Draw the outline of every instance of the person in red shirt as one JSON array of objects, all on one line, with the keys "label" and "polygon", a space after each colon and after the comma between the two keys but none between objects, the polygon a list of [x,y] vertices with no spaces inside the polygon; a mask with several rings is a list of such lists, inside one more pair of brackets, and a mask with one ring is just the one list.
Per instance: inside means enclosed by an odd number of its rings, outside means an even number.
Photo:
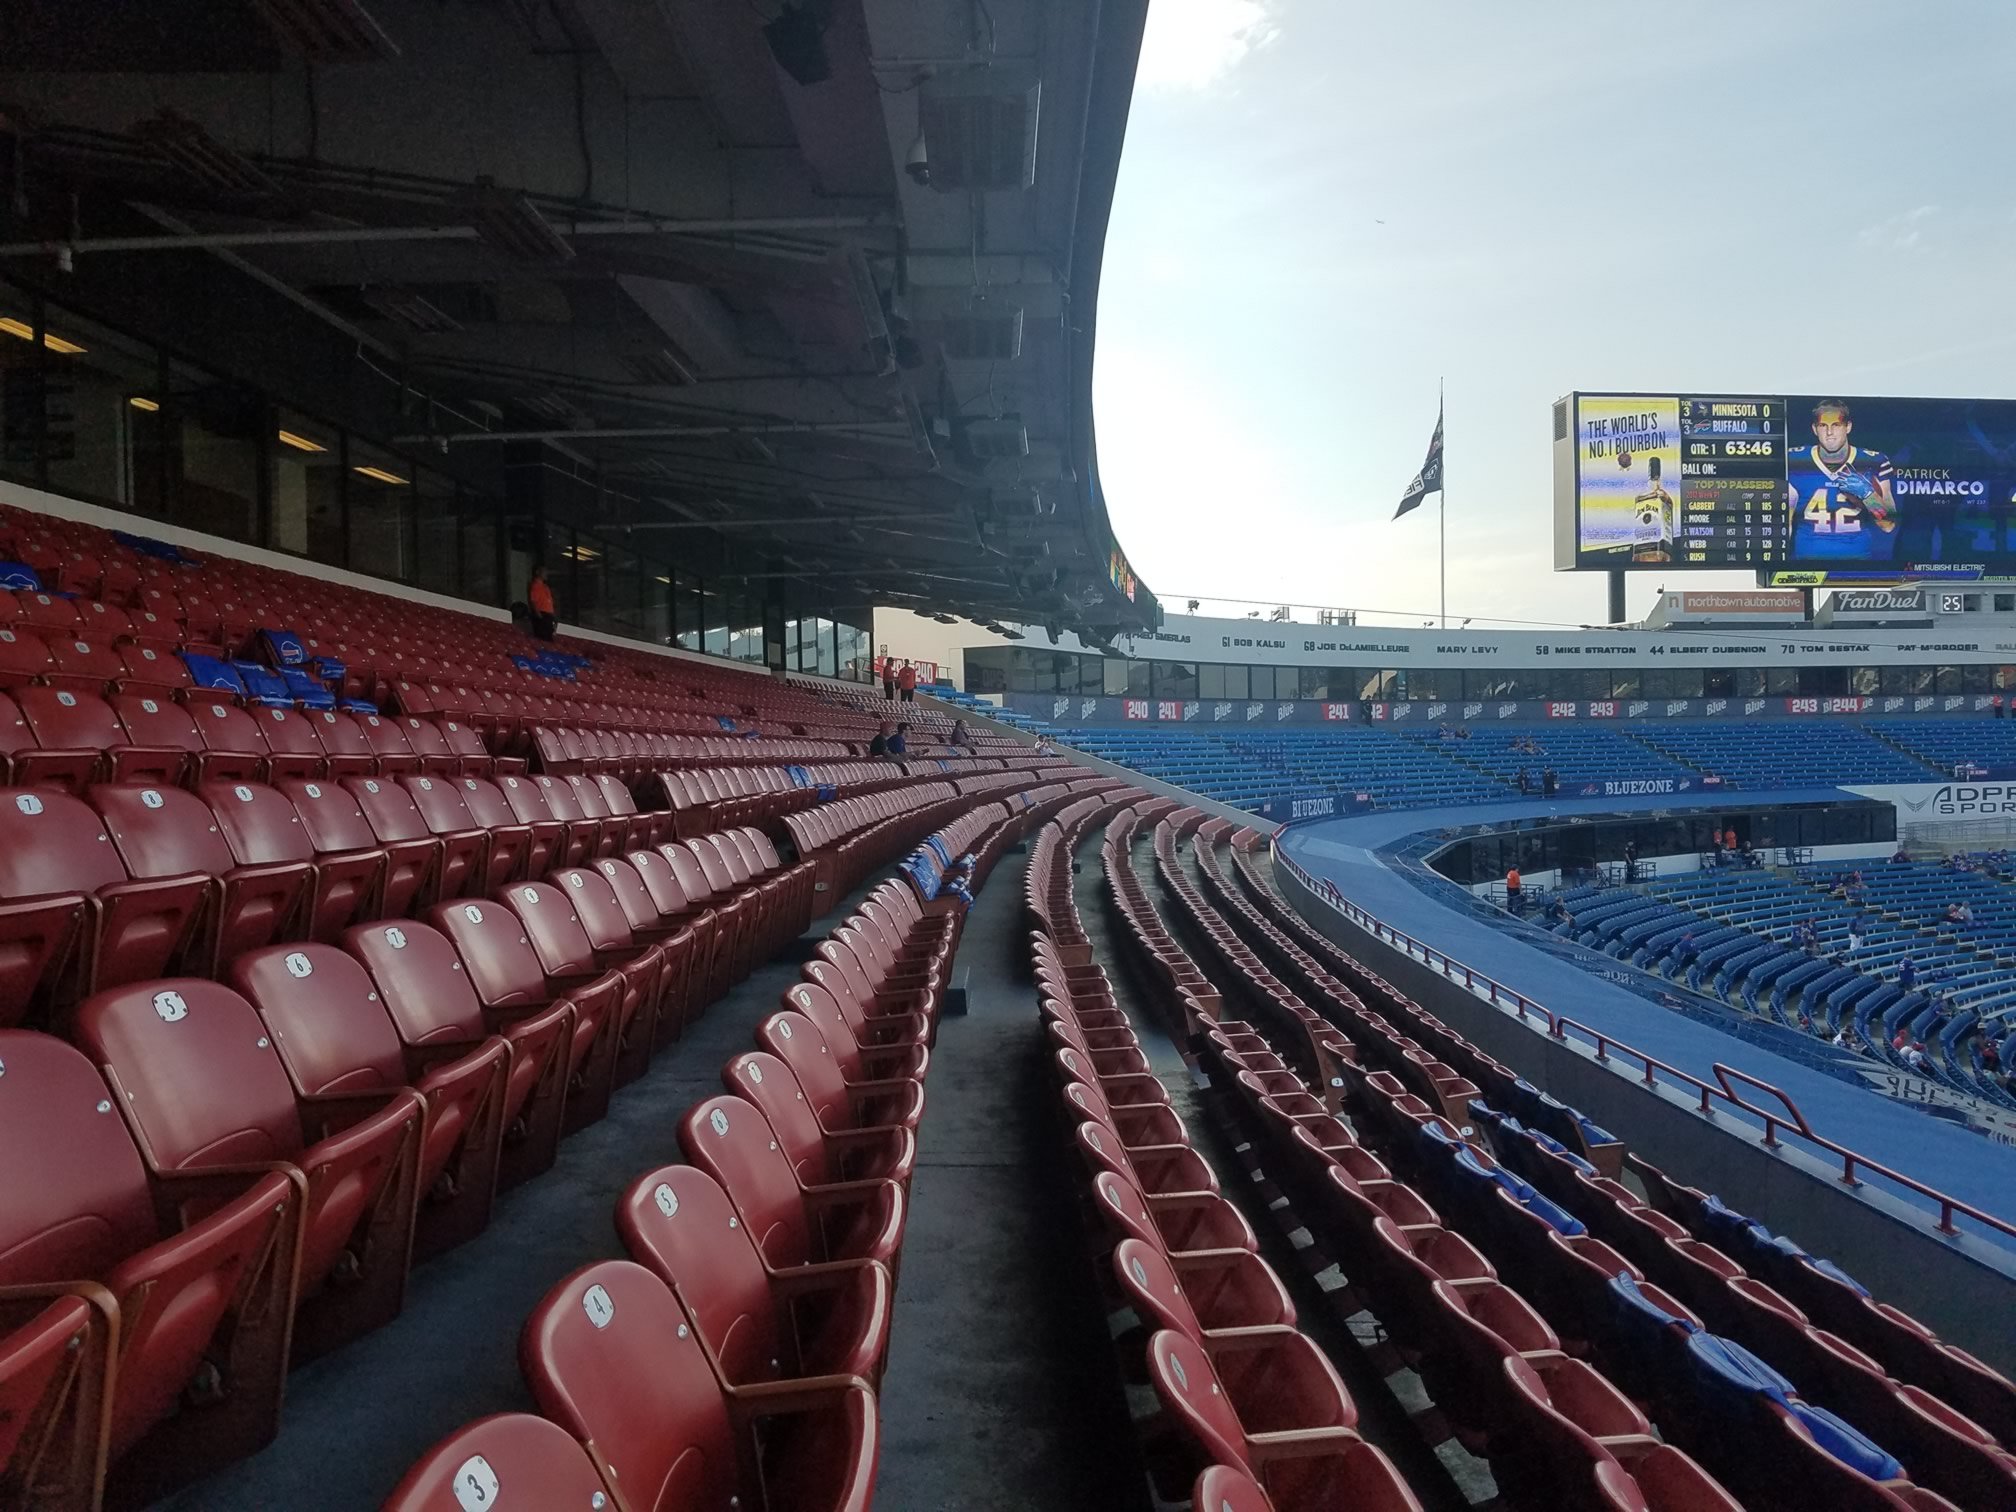
[{"label": "person in red shirt", "polygon": [[532,632],[536,638],[546,641],[553,641],[557,627],[557,616],[555,602],[551,588],[547,581],[543,565],[535,565],[532,570],[527,596],[532,622]]},{"label": "person in red shirt", "polygon": [[898,675],[897,681],[901,702],[913,702],[917,680],[917,671],[911,663],[906,660]]}]

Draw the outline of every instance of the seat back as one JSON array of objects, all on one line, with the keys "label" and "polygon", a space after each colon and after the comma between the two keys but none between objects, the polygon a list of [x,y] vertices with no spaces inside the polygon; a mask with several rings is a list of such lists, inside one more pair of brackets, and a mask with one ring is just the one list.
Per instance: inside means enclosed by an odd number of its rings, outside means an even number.
[{"label": "seat back", "polygon": [[263,784],[207,782],[198,786],[197,794],[209,808],[236,861],[243,866],[313,860],[314,846],[296,808],[283,792]]},{"label": "seat back", "polygon": [[[1165,1253],[1159,1248],[1132,1237],[1121,1240],[1113,1252],[1112,1265],[1123,1294],[1148,1328],[1172,1330],[1192,1340],[1201,1340],[1202,1328]],[[1089,1126],[1080,1124],[1081,1132]]]},{"label": "seat back", "polygon": [[722,1080],[727,1090],[758,1107],[790,1160],[799,1180],[806,1185],[824,1184],[840,1178],[830,1161],[823,1131],[800,1084],[784,1062],[767,1053],[751,1052],[735,1056],[723,1067]]},{"label": "seat back", "polygon": [[549,1292],[528,1318],[520,1339],[520,1365],[542,1413],[599,1453],[607,1480],[622,1487],[627,1504],[637,1509],[726,1508],[740,1490],[737,1446],[721,1393],[699,1343],[671,1292],[657,1276],[631,1261],[604,1261],[578,1270]]},{"label": "seat back", "polygon": [[843,1129],[854,1125],[852,1105],[841,1066],[818,1027],[802,1013],[788,1011],[771,1015],[760,1023],[756,1036],[761,1046],[789,1067],[820,1123],[826,1128]]},{"label": "seat back", "polygon": [[497,784],[516,821],[520,823],[551,822],[557,818],[546,801],[544,789],[534,780],[506,774],[498,779]]},{"label": "seat back", "polygon": [[174,749],[196,754],[205,748],[188,709],[165,696],[129,692],[114,695],[110,701],[129,743],[140,746]]},{"label": "seat back", "polygon": [[686,892],[662,851],[647,848],[631,852],[626,858],[646,890],[652,903],[661,916],[679,916],[692,908],[691,896]]},{"label": "seat back", "polygon": [[255,720],[273,756],[291,758],[297,765],[322,762],[327,754],[317,731],[318,721],[314,715],[281,708],[267,708],[259,711]]},{"label": "seat back", "polygon": [[282,779],[276,785],[294,806],[315,855],[377,849],[379,842],[361,805],[349,790],[335,780],[312,780]]},{"label": "seat back", "polygon": [[342,758],[354,763],[371,759],[375,754],[362,728],[350,713],[338,710],[320,710],[303,717],[312,721],[325,752],[331,758]]},{"label": "seat back", "polygon": [[266,1025],[294,1086],[306,1097],[380,1091],[407,1084],[400,1038],[368,973],[358,960],[329,944],[303,943],[268,946],[239,955],[230,968],[230,984],[256,1008]]},{"label": "seat back", "polygon": [[190,700],[186,704],[206,750],[244,755],[262,759],[270,754],[263,733],[247,711],[226,699],[206,696]]},{"label": "seat back", "polygon": [[474,776],[463,776],[456,781],[462,792],[463,801],[476,825],[488,829],[512,826],[524,822],[514,814],[497,785],[488,779]]},{"label": "seat back", "polygon": [[428,830],[437,835],[461,833],[482,827],[471,812],[464,797],[459,780],[436,776],[416,776],[403,779],[401,785],[415,806]]},{"label": "seat back", "polygon": [[814,1258],[806,1212],[790,1163],[760,1110],[735,1096],[709,1098],[691,1108],[679,1126],[680,1145],[689,1162],[708,1173],[728,1194],[745,1228],[771,1268],[784,1269],[808,1263]]},{"label": "seat back", "polygon": [[461,900],[436,904],[426,915],[426,922],[449,939],[480,1002],[487,1008],[508,1009],[538,1006],[550,1000],[545,972],[517,913],[495,901]]},{"label": "seat back", "polygon": [[724,895],[731,895],[736,889],[737,884],[719,850],[708,842],[709,837],[701,837],[674,844],[674,852],[682,846],[695,860],[711,891]]},{"label": "seat back", "polygon": [[1150,1380],[1172,1421],[1194,1441],[1205,1459],[1249,1473],[1254,1469],[1247,1454],[1247,1436],[1207,1355],[1195,1341],[1177,1331],[1163,1329],[1149,1340],[1148,1357]]},{"label": "seat back", "polygon": [[436,770],[451,766],[454,756],[441,732],[434,722],[410,713],[398,721],[401,733],[411,749],[424,762],[433,763]]},{"label": "seat back", "polygon": [[574,822],[590,817],[582,808],[573,790],[566,781],[546,774],[542,774],[531,779],[532,784],[537,788],[551,817],[564,822]]},{"label": "seat back", "polygon": [[430,837],[431,833],[410,795],[391,777],[347,777],[341,782],[361,807],[379,842],[399,842]]},{"label": "seat back", "polygon": [[546,974],[558,978],[590,974],[596,970],[595,948],[573,907],[569,890],[543,882],[515,883],[504,889],[501,897],[520,924]]},{"label": "seat back", "polygon": [[[93,894],[99,888],[128,880],[127,871],[100,815],[81,799],[51,791],[0,791],[0,900],[10,901],[53,894]],[[4,946],[0,946],[0,975],[4,975]]]},{"label": "seat back", "polygon": [[222,877],[236,864],[210,808],[193,793],[181,789],[135,784],[109,784],[91,788],[88,799],[101,815],[127,870],[136,878],[181,876],[196,873]]},{"label": "seat back", "polygon": [[544,1418],[522,1413],[502,1413],[480,1419],[456,1431],[429,1450],[408,1472],[383,1505],[381,1512],[458,1512],[464,1508],[519,1507],[570,1512],[589,1512],[614,1505],[593,1458],[569,1432]]},{"label": "seat back", "polygon": [[88,998],[77,1008],[75,1036],[81,1048],[99,1062],[159,1166],[177,1171],[207,1166],[294,1160],[304,1147],[299,1113],[287,1075],[253,1007],[228,986],[198,978],[176,978],[111,989]]},{"label": "seat back", "polygon": [[693,854],[682,844],[670,842],[656,848],[659,854],[667,864],[680,888],[688,900],[695,903],[715,901],[716,889],[706,876]]},{"label": "seat back", "polygon": [[597,951],[634,950],[636,943],[628,912],[619,898],[605,866],[611,871],[627,871],[641,896],[642,888],[627,865],[606,860],[593,867],[570,867],[554,873],[552,879],[568,900],[593,949]]},{"label": "seat back", "polygon": [[383,760],[411,762],[414,753],[397,721],[374,714],[360,716],[358,723],[362,726],[364,737],[374,755]]},{"label": "seat back", "polygon": [[481,1006],[466,969],[452,942],[438,930],[416,921],[399,920],[353,926],[341,935],[340,947],[362,964],[377,987],[383,1007],[403,1042],[414,1045],[482,1039],[486,1033]]},{"label": "seat back", "polygon": [[156,1241],[159,1233],[143,1162],[97,1068],[78,1050],[55,1037],[24,1030],[0,1030],[0,1147],[15,1153],[0,1163],[0,1287],[106,1277],[119,1262]]},{"label": "seat back", "polygon": [[781,1357],[778,1312],[760,1254],[739,1221],[728,1195],[706,1173],[692,1166],[672,1165],[643,1175],[618,1199],[616,1226],[629,1255],[668,1283],[730,1385],[778,1379]]},{"label": "seat back", "polygon": [[111,706],[95,693],[75,691],[67,687],[31,686],[18,689],[13,697],[36,742],[45,750],[106,750],[124,742],[124,733]]}]

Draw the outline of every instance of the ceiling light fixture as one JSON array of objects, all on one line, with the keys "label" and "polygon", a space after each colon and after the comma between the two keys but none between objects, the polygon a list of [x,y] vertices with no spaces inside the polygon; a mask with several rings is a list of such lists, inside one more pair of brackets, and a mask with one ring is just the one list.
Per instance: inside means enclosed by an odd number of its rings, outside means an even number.
[{"label": "ceiling light fixture", "polygon": [[[69,355],[82,354],[88,350],[81,345],[61,338],[45,330],[42,335],[42,342],[47,350],[60,354]],[[28,323],[13,317],[0,317],[0,331],[26,341],[34,341],[34,330]]]},{"label": "ceiling light fixture", "polygon": [[[283,444],[299,451],[311,453],[323,453],[327,451],[327,447],[306,437],[288,430],[282,429],[277,432],[277,440]],[[361,467],[358,471],[368,471]]]},{"label": "ceiling light fixture", "polygon": [[386,470],[371,466],[354,466],[353,471],[364,477],[393,486],[405,486],[408,480]]},{"label": "ceiling light fixture", "polygon": [[161,407],[158,401],[143,395],[129,396],[128,402],[131,407],[149,413],[158,412]]}]

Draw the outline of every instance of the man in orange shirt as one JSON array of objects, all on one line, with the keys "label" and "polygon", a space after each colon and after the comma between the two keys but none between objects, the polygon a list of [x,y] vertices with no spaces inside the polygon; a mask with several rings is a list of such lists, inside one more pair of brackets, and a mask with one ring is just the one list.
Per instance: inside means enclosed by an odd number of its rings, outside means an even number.
[{"label": "man in orange shirt", "polygon": [[913,702],[918,675],[915,666],[906,660],[898,674],[897,683],[901,702]]},{"label": "man in orange shirt", "polygon": [[532,570],[527,596],[532,622],[532,632],[536,638],[546,641],[553,641],[557,626],[556,606],[551,588],[547,581],[543,565],[535,565]]}]

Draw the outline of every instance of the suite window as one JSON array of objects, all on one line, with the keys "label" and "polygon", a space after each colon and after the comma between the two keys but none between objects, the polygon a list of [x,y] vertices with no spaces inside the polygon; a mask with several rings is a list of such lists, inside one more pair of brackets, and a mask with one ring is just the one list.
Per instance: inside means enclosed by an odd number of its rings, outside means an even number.
[{"label": "suite window", "polygon": [[1276,695],[1275,669],[1271,667],[1250,667],[1248,682],[1249,688],[1248,697],[1255,700],[1272,700]]},{"label": "suite window", "polygon": [[1250,697],[1249,669],[1243,665],[1228,665],[1224,668],[1225,678],[1225,698],[1232,700],[1243,700]]},{"label": "suite window", "polygon": [[1150,664],[1154,667],[1153,682],[1154,696],[1159,699],[1195,700],[1199,697],[1197,670],[1194,664],[1175,662]]},{"label": "suite window", "polygon": [[1226,688],[1226,667],[1222,664],[1201,664],[1198,669],[1199,698],[1205,700],[1222,700],[1227,697]]}]

